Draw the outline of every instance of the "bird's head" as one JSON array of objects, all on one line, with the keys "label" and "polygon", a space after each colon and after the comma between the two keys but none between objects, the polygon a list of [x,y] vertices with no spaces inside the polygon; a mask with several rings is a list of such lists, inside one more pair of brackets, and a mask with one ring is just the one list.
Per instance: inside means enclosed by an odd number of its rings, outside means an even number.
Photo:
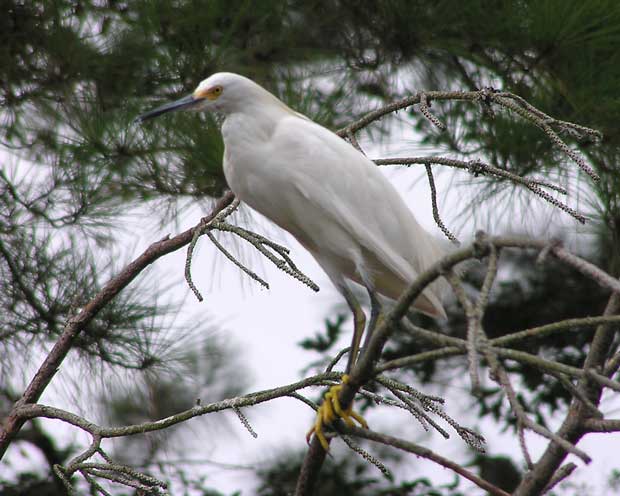
[{"label": "bird's head", "polygon": [[238,74],[222,72],[211,75],[200,83],[192,94],[175,101],[165,104],[139,116],[136,121],[143,122],[168,112],[180,110],[205,111],[218,111],[226,114],[232,112],[241,107],[248,105],[253,101],[264,96],[261,94],[268,93],[251,80]]}]

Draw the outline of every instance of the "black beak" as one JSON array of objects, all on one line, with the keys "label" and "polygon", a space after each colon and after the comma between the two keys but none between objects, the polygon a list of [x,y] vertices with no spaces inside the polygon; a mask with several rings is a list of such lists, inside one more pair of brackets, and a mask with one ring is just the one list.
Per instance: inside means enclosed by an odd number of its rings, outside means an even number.
[{"label": "black beak", "polygon": [[201,101],[201,99],[194,98],[192,95],[189,95],[173,102],[163,105],[141,115],[137,117],[135,121],[141,123],[147,120],[151,119],[168,112],[186,109],[190,108],[195,105]]}]

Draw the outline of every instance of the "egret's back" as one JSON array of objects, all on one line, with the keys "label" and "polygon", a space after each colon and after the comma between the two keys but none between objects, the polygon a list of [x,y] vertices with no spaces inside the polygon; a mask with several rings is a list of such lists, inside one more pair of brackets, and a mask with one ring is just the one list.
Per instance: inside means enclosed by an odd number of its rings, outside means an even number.
[{"label": "egret's back", "polygon": [[[395,299],[426,269],[444,254],[437,241],[420,226],[396,190],[369,159],[329,130],[287,110],[268,108],[268,119],[259,115],[261,109],[254,107],[251,114],[229,116],[223,130],[225,145],[225,173],[230,186],[239,198],[295,236],[313,255],[333,280],[341,276],[359,283],[370,283],[379,294]],[[413,304],[416,309],[429,315],[445,317],[437,283],[426,290]],[[252,122],[263,124],[260,130],[261,140],[238,142],[239,126],[253,126]],[[269,129],[263,125],[268,121],[272,123]]]}]

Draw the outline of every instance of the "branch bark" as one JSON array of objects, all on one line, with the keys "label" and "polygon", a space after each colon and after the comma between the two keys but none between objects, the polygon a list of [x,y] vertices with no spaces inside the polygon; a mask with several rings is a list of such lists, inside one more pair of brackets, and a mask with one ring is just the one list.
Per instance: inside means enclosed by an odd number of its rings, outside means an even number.
[{"label": "branch bark", "polygon": [[[528,496],[542,493],[567,456],[567,451],[554,443],[550,443],[541,457],[535,464],[533,470],[527,473],[515,491],[513,496]],[[573,444],[577,443],[588,430],[589,409],[577,399],[573,399],[566,418],[557,432],[557,435]],[[610,324],[606,323],[599,326],[596,331],[584,365],[584,370],[595,368],[603,368],[614,333]],[[593,404],[597,407],[600,402],[603,386],[585,377],[580,380],[579,385]],[[620,297],[619,293],[612,293],[604,313],[605,316],[616,314],[620,309]]]}]

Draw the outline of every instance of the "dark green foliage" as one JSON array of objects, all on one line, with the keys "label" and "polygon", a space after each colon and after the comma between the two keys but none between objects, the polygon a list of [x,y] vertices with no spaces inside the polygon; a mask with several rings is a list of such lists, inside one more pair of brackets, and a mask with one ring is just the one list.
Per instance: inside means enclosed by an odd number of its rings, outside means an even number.
[{"label": "dark green foliage", "polygon": [[330,349],[335,344],[342,332],[342,326],[346,321],[345,315],[339,314],[332,320],[328,318],[325,321],[325,333],[317,332],[313,338],[307,338],[298,343],[301,347],[307,350],[314,350],[320,352],[324,352]]},{"label": "dark green foliage", "polygon": [[480,476],[484,479],[502,489],[510,493],[517,487],[522,477],[520,470],[516,467],[514,462],[510,458],[503,456],[495,456],[483,455],[477,454],[470,465],[478,467]]},{"label": "dark green foliage", "polygon": [[[456,478],[453,483],[442,485],[433,485],[429,479],[424,477],[412,480],[394,483],[383,478],[375,467],[351,454],[327,459],[323,468],[314,493],[323,496],[461,496],[466,494],[459,489],[459,482]],[[279,457],[268,468],[257,470],[260,481],[258,496],[288,496],[294,493],[296,482],[303,458],[303,452],[298,453],[288,453]]]}]

